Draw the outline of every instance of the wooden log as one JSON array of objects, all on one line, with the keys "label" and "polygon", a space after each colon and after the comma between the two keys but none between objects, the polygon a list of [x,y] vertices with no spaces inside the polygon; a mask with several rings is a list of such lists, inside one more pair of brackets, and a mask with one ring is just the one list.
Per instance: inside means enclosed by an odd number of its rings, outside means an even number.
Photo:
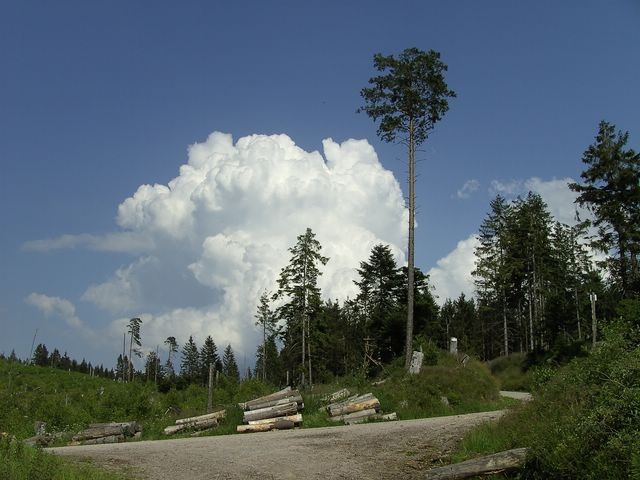
[{"label": "wooden log", "polygon": [[208,419],[175,425],[169,426],[164,429],[164,434],[169,435],[177,433],[181,431],[190,429],[199,430],[215,427],[218,423],[217,419],[213,418],[212,419]]},{"label": "wooden log", "polygon": [[392,413],[382,415],[378,415],[377,418],[387,421],[394,421],[398,420],[397,414],[396,412],[392,412]]},{"label": "wooden log", "polygon": [[322,398],[323,402],[333,403],[337,401],[348,397],[352,394],[350,392],[347,388],[343,388],[335,392],[324,397]]},{"label": "wooden log", "polygon": [[338,422],[343,421],[346,423],[349,421],[360,419],[363,421],[367,419],[368,417],[376,415],[376,409],[364,409],[366,410],[358,411],[353,413],[331,417],[329,417],[329,421]]},{"label": "wooden log", "polygon": [[296,414],[288,416],[281,417],[269,418],[258,420],[249,421],[248,424],[251,425],[258,425],[263,424],[274,423],[280,420],[286,420],[294,422],[296,424],[302,423],[302,414]]},{"label": "wooden log", "polygon": [[[364,415],[360,417],[357,416],[352,419],[346,418],[344,419],[344,423],[348,425],[362,423],[367,420],[372,419],[388,421],[397,420],[397,415],[394,411],[393,413],[382,415],[380,414]],[[359,412],[349,415],[356,415],[361,412]],[[370,410],[366,410],[363,412],[367,412]]]},{"label": "wooden log", "polygon": [[344,406],[355,401],[362,400],[373,397],[373,394],[370,393],[362,395],[354,395],[347,398],[341,401],[330,404],[322,408],[328,412],[334,409]]},{"label": "wooden log", "polygon": [[334,408],[341,405],[345,404],[358,398],[358,394],[351,396],[347,398],[330,404],[322,407],[321,406],[319,410],[329,412],[331,408]]},{"label": "wooden log", "polygon": [[239,403],[238,407],[244,410],[249,410],[253,404],[257,404],[261,403],[265,401],[274,400],[282,398],[289,396],[292,390],[290,386],[287,387],[277,392],[261,397],[243,403]]},{"label": "wooden log", "polygon": [[274,428],[277,430],[285,430],[292,429],[296,426],[294,422],[289,420],[280,419],[274,423]]},{"label": "wooden log", "polygon": [[288,403],[295,402],[300,405],[304,402],[302,397],[298,392],[298,394],[285,397],[280,399],[268,400],[260,403],[252,404],[248,411],[252,411],[260,409],[274,406],[283,405]]},{"label": "wooden log", "polygon": [[298,412],[298,406],[297,402],[291,402],[291,403],[249,411],[245,411],[243,419],[245,423],[255,420],[293,415]]},{"label": "wooden log", "polygon": [[127,422],[118,422],[96,423],[92,423],[87,426],[91,429],[98,428],[121,427],[135,433],[135,431],[140,431],[141,427],[139,423],[135,421],[131,421]]},{"label": "wooden log", "polygon": [[330,415],[333,416],[344,415],[364,410],[371,409],[380,410],[380,404],[377,398],[374,397],[366,400],[355,401],[346,405],[334,408],[329,411]]},{"label": "wooden log", "polygon": [[425,473],[424,479],[431,480],[459,480],[481,475],[495,474],[520,468],[525,464],[528,448],[518,448],[478,458],[469,460],[459,463],[436,468],[430,470]]},{"label": "wooden log", "polygon": [[220,419],[226,417],[226,410],[219,410],[221,411],[213,412],[208,414],[180,419],[175,420],[175,424],[178,425],[187,423],[191,423],[203,420],[214,419]]},{"label": "wooden log", "polygon": [[251,433],[269,431],[274,429],[274,423],[267,423],[269,424],[255,425],[237,425],[237,433]]},{"label": "wooden log", "polygon": [[113,425],[99,426],[89,428],[82,431],[73,436],[71,440],[78,441],[83,441],[97,438],[121,435],[127,435],[132,436],[135,434],[135,430],[131,430],[132,426],[124,426],[117,424]]},{"label": "wooden log", "polygon": [[107,444],[125,442],[125,437],[124,433],[119,435],[115,435],[107,436],[85,440],[80,442],[81,445],[92,445]]}]

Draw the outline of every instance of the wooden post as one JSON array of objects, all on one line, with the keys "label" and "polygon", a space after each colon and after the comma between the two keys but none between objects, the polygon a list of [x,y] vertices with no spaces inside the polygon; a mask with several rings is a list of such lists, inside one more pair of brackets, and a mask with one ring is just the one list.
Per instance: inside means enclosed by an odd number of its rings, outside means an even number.
[{"label": "wooden post", "polygon": [[288,387],[289,383],[289,372],[287,369],[286,376],[286,384]]},{"label": "wooden post", "polygon": [[210,363],[209,366],[208,387],[208,402],[207,411],[208,413],[212,411],[213,406],[212,402],[213,384],[214,367],[213,363]]}]

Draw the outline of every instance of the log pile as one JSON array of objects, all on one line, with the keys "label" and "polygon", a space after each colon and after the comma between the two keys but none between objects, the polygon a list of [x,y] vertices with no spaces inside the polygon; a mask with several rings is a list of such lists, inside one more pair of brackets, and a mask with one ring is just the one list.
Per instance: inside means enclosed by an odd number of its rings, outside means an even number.
[{"label": "log pile", "polygon": [[332,403],[325,407],[331,421],[349,424],[361,423],[369,419],[397,420],[396,412],[384,415],[380,413],[380,402],[371,392],[363,395],[354,395],[338,402]]},{"label": "log pile", "polygon": [[274,430],[290,429],[302,424],[302,415],[300,412],[304,406],[302,397],[297,390],[292,390],[290,386],[275,393],[246,402],[237,405],[244,411],[243,418],[244,425],[237,425],[237,432],[242,433],[258,432]]},{"label": "log pile", "polygon": [[142,426],[134,421],[129,422],[121,422],[97,423],[89,424],[89,427],[73,436],[70,445],[92,445],[124,442],[126,438],[140,438],[142,433]]},{"label": "log pile", "polygon": [[226,417],[226,410],[221,410],[219,411],[198,416],[190,417],[176,420],[174,425],[169,426],[164,429],[164,434],[169,435],[181,432],[187,430],[194,430],[198,432],[203,432],[217,427],[219,420]]}]

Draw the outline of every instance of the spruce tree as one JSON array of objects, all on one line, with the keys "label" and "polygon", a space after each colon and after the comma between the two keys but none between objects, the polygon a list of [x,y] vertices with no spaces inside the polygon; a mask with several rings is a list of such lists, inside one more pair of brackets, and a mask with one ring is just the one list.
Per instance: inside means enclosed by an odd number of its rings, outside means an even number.
[{"label": "spruce tree", "polygon": [[199,377],[200,369],[199,356],[196,344],[191,335],[188,340],[184,345],[181,354],[182,358],[180,375],[188,382],[195,382]]},{"label": "spruce tree", "polygon": [[212,337],[208,335],[205,340],[200,352],[200,379],[201,383],[205,384],[208,382],[209,366],[213,365],[215,371],[222,371],[222,365],[217,352],[217,347]]},{"label": "spruce tree", "polygon": [[46,345],[41,343],[36,346],[32,358],[32,364],[40,366],[47,366],[49,362],[49,356],[48,351]]},{"label": "spruce tree", "polygon": [[[289,363],[288,367],[293,368],[293,358],[294,352],[299,352],[301,360],[299,372],[302,386],[312,382],[311,343],[312,338],[311,331],[314,326],[312,322],[319,310],[321,302],[320,289],[317,284],[320,274],[319,265],[325,265],[329,259],[321,255],[321,246],[311,229],[307,228],[305,233],[297,237],[297,242],[295,246],[290,248],[291,258],[288,265],[282,269],[278,281],[278,290],[272,299],[277,300],[283,299],[285,303],[277,309],[277,317],[285,322],[284,339],[284,347]],[[308,377],[305,376],[306,360],[308,360]]]},{"label": "spruce tree", "polygon": [[235,357],[234,353],[230,344],[224,349],[223,362],[223,373],[227,378],[232,380],[239,381],[240,378],[238,366]]},{"label": "spruce tree", "polygon": [[164,342],[168,349],[168,355],[167,360],[165,366],[166,373],[169,378],[173,378],[175,375],[175,371],[172,359],[172,354],[178,353],[178,344],[175,337],[169,336]]},{"label": "spruce tree", "polygon": [[260,302],[255,316],[256,320],[255,324],[261,327],[263,339],[262,347],[260,351],[260,362],[256,364],[256,368],[254,374],[257,378],[261,378],[264,382],[267,380],[267,368],[269,361],[269,349],[267,349],[267,342],[275,337],[278,332],[277,325],[277,319],[270,307],[270,301],[269,294],[265,291],[260,298]]},{"label": "spruce tree", "polygon": [[605,253],[613,252],[607,263],[609,270],[621,298],[630,298],[640,293],[640,181],[640,154],[626,147],[629,137],[629,132],[615,131],[615,125],[602,120],[594,143],[585,150],[582,159],[587,168],[581,173],[582,183],[570,183],[570,188],[579,194],[576,202],[588,208],[595,217],[593,224],[598,230],[598,238],[592,245]]}]

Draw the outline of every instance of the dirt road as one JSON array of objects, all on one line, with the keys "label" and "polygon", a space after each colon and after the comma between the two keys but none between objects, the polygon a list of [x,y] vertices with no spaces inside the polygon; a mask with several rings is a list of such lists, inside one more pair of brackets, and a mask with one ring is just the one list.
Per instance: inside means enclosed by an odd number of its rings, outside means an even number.
[{"label": "dirt road", "polygon": [[380,479],[417,478],[453,446],[469,428],[482,422],[499,418],[505,411],[495,411],[425,419],[335,427],[173,440],[133,442],[120,444],[56,448],[50,450],[56,454],[87,459],[111,469],[125,471],[139,478],[159,480],[191,479],[195,480],[206,479]]}]

